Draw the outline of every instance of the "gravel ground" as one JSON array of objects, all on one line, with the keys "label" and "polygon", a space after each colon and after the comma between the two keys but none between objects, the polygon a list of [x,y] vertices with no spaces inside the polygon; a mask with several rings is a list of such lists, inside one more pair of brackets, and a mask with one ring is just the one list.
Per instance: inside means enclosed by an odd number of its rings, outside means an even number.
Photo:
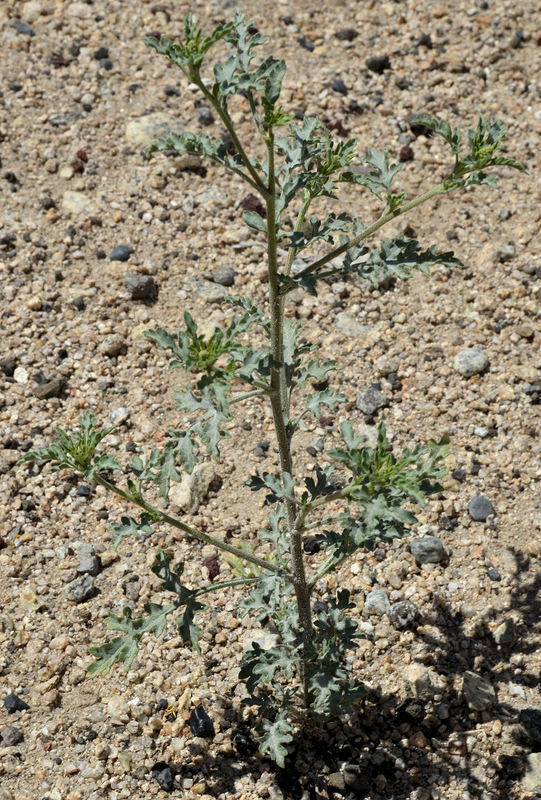
[{"label": "gravel ground", "polygon": [[[0,180],[4,194],[0,225],[2,344],[0,354],[0,696],[0,800],[87,800],[175,796],[187,798],[350,798],[432,800],[528,798],[541,793],[541,720],[539,632],[541,535],[539,413],[541,370],[539,301],[541,297],[539,151],[541,124],[541,31],[533,2],[338,2],[321,9],[303,2],[154,3],[143,0],[3,0],[1,8]],[[444,174],[448,156],[440,142],[411,131],[407,117],[422,110],[471,127],[478,112],[501,117],[509,129],[508,151],[527,165],[531,175],[504,172],[498,191],[480,187],[420,208],[407,221],[421,242],[455,250],[466,266],[374,290],[348,281],[325,286],[317,297],[292,295],[289,312],[305,321],[304,334],[344,366],[338,379],[350,421],[373,434],[375,422],[386,420],[397,448],[448,433],[453,447],[444,492],[427,505],[413,540],[434,536],[439,542],[402,541],[359,556],[321,589],[321,598],[338,585],[350,588],[365,633],[354,666],[373,691],[360,714],[317,732],[301,731],[287,771],[253,755],[237,662],[255,623],[237,616],[237,594],[219,594],[207,617],[200,658],[187,651],[172,630],[158,643],[146,639],[129,675],[116,668],[105,678],[85,679],[89,645],[104,641],[106,615],[160,597],[149,567],[158,544],[186,562],[186,580],[196,583],[209,572],[203,561],[215,552],[160,529],[144,544],[126,543],[115,553],[109,524],[127,510],[70,473],[51,475],[36,465],[15,465],[25,451],[52,441],[54,426],[70,427],[87,408],[117,427],[112,440],[120,458],[159,445],[168,426],[181,424],[171,394],[183,381],[141,332],[157,324],[174,330],[184,307],[203,325],[220,324],[227,318],[219,296],[237,292],[264,301],[264,251],[240,218],[246,189],[223,170],[160,157],[147,160],[142,151],[149,135],[172,115],[183,124],[219,135],[220,129],[173,69],[142,45],[142,35],[158,31],[174,38],[189,7],[207,24],[229,16],[238,6],[272,37],[272,52],[288,61],[283,104],[304,114],[318,113],[336,132],[357,137],[360,151],[384,145],[403,162],[402,185],[411,197]],[[277,466],[268,408],[256,402],[235,419],[207,496],[187,512],[171,503],[169,509],[216,536],[253,538],[264,516],[259,498],[242,485],[249,473]],[[338,434],[334,418],[302,430],[295,454],[304,468],[323,460]],[[371,221],[376,210],[370,195],[344,193],[342,208]],[[215,736],[195,736],[188,723],[197,705],[210,714]],[[366,390],[376,382],[388,403],[371,417],[361,410]],[[252,135],[242,98],[235,98],[235,120],[242,138]],[[403,629],[399,620],[413,608],[388,606],[405,600],[414,604],[417,618]],[[419,564],[428,546],[434,561]]]}]

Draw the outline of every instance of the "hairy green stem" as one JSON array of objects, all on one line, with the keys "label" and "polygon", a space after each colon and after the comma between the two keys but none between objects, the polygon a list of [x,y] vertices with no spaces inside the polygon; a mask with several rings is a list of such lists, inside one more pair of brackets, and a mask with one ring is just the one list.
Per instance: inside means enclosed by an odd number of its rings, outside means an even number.
[{"label": "hairy green stem", "polygon": [[243,401],[250,398],[264,396],[269,394],[268,389],[256,389],[235,396],[229,400],[229,405]]},{"label": "hairy green stem", "polygon": [[[267,231],[269,279],[269,291],[271,322],[271,343],[273,362],[271,373],[271,403],[282,472],[293,475],[290,439],[287,423],[289,416],[289,398],[283,354],[284,349],[283,334],[283,307],[278,276],[276,229],[276,192],[274,158],[274,137],[271,129],[267,135],[269,185],[266,202],[267,210]],[[299,523],[300,517],[292,500],[286,498],[285,502],[289,528],[294,591],[296,596],[300,624],[304,637],[304,654],[301,677],[303,684],[305,706],[309,707],[311,703],[310,693],[306,676],[306,666],[313,636],[313,631],[309,591],[306,578],[302,548],[302,527]]]},{"label": "hairy green stem", "polygon": [[291,575],[288,571],[270,562],[264,560],[254,555],[245,552],[229,544],[204,533],[156,508],[140,498],[134,497],[120,487],[97,474],[93,479],[105,488],[113,492],[127,501],[134,504],[163,521],[200,541],[232,554],[241,559],[251,562],[268,571],[280,574]]},{"label": "hairy green stem", "polygon": [[268,190],[257,171],[252,164],[250,159],[238,137],[235,130],[226,108],[222,105],[208,89],[200,78],[197,85],[207,99],[215,109],[226,128],[234,144],[237,151],[249,172],[255,189],[261,194],[263,198],[267,198]]},{"label": "hairy green stem", "polygon": [[200,596],[216,590],[219,590],[230,587],[234,587],[250,583],[259,582],[260,578],[259,576],[255,576],[251,577],[247,577],[228,580],[217,583],[213,583],[203,587],[195,591],[195,596],[199,597]]}]

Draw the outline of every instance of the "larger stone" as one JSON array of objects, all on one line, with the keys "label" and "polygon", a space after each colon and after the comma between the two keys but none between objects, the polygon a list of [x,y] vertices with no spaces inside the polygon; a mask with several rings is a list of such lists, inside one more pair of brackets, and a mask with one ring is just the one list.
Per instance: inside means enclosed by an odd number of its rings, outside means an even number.
[{"label": "larger stone", "polygon": [[206,496],[215,475],[215,470],[212,464],[206,463],[196,465],[191,475],[185,474],[180,483],[174,485],[170,491],[170,500],[188,513],[195,514]]},{"label": "larger stone", "polygon": [[370,71],[380,74],[387,70],[391,68],[390,60],[388,54],[382,55],[376,55],[368,58],[365,62],[366,66]]},{"label": "larger stone", "polygon": [[202,278],[192,277],[186,281],[184,287],[187,292],[198,296],[207,302],[215,302],[219,301],[228,294],[224,287],[211,281]]},{"label": "larger stone", "polygon": [[159,290],[159,286],[151,276],[135,274],[127,274],[124,278],[124,285],[128,290],[132,300],[149,300],[153,301],[157,299]]},{"label": "larger stone", "polygon": [[406,671],[406,679],[411,686],[412,691],[415,697],[422,701],[429,701],[434,699],[436,695],[442,695],[446,688],[446,682],[444,677],[440,675],[434,670],[418,663],[414,663],[409,665]]},{"label": "larger stone", "polygon": [[419,613],[417,606],[410,601],[406,600],[392,604],[388,612],[388,616],[390,623],[398,630],[404,630],[413,627],[418,617]]},{"label": "larger stone", "polygon": [[30,706],[23,700],[15,694],[11,693],[5,697],[3,702],[6,710],[8,714],[16,713],[17,711],[30,710]]},{"label": "larger stone", "polygon": [[429,563],[439,563],[445,559],[447,554],[442,540],[436,537],[428,536],[413,540],[410,544],[410,551],[418,564]]},{"label": "larger stone", "polygon": [[99,572],[100,567],[100,563],[93,544],[89,543],[81,543],[78,548],[78,557],[79,561],[77,569],[79,573],[95,575]]},{"label": "larger stone", "polygon": [[66,381],[62,378],[56,378],[41,384],[40,384],[33,389],[34,396],[39,399],[48,399],[58,397],[61,395],[66,387]]},{"label": "larger stone", "polygon": [[364,393],[360,395],[357,401],[357,408],[363,412],[366,415],[371,417],[380,409],[388,405],[388,399],[376,386],[372,385]]},{"label": "larger stone", "polygon": [[521,711],[519,715],[519,721],[525,730],[532,743],[537,746],[541,746],[541,709],[527,708]]},{"label": "larger stone", "polygon": [[390,603],[387,595],[385,591],[380,589],[373,589],[367,594],[362,612],[366,615],[382,616],[388,613],[390,609]]},{"label": "larger stone", "polygon": [[521,782],[521,788],[526,792],[540,794],[541,792],[541,752],[535,752],[537,753],[532,753],[527,757],[525,774]]},{"label": "larger stone", "polygon": [[1,729],[0,728],[1,745],[4,747],[11,747],[16,745],[23,741],[23,735],[21,731],[17,728],[13,726],[7,726]]},{"label": "larger stone", "polygon": [[465,377],[470,377],[476,374],[479,374],[485,371],[489,365],[489,358],[481,349],[474,347],[462,350],[455,356],[454,363],[454,367],[459,373]]},{"label": "larger stone", "polygon": [[86,601],[94,595],[95,591],[93,578],[88,574],[85,574],[78,577],[68,584],[67,585],[64,590],[68,599],[75,603],[80,603]]},{"label": "larger stone", "polygon": [[77,214],[89,216],[95,213],[96,209],[91,199],[85,193],[68,190],[63,193],[62,200],[62,208],[67,211],[73,214]]},{"label": "larger stone", "polygon": [[133,144],[143,147],[149,147],[157,140],[165,137],[170,133],[182,134],[184,130],[183,126],[179,120],[171,114],[164,112],[155,112],[132,120],[127,124],[125,134],[127,139]]},{"label": "larger stone", "polygon": [[491,707],[496,701],[496,693],[491,683],[481,675],[467,670],[463,677],[463,684],[462,689],[464,697],[470,709],[477,711],[484,711]]},{"label": "larger stone", "polygon": [[495,514],[495,511],[490,501],[484,496],[477,496],[472,499],[468,505],[468,510],[471,517],[474,521],[479,521],[483,522],[487,520],[488,517]]},{"label": "larger stone", "polygon": [[134,248],[128,245],[116,245],[111,252],[109,257],[111,261],[118,261],[123,262],[127,261],[134,252]]}]

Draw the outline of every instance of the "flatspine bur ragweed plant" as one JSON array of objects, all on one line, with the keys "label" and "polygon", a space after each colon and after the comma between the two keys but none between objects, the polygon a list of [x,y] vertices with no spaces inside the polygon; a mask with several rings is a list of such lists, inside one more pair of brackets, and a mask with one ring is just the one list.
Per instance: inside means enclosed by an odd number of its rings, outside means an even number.
[{"label": "flatspine bur ragweed plant", "polygon": [[[242,658],[239,676],[247,691],[246,703],[255,710],[261,751],[282,766],[296,727],[306,715],[339,716],[359,702],[367,690],[352,668],[351,656],[360,635],[348,589],[343,588],[324,603],[314,599],[320,582],[361,549],[408,534],[417,520],[413,509],[440,488],[448,442],[444,439],[393,454],[383,424],[378,425],[376,446],[368,447],[346,419],[340,425],[341,444],[327,454],[334,464],[324,464],[307,476],[300,475],[292,456],[292,442],[305,416],[319,418],[326,408],[330,414],[346,399],[329,384],[336,362],[315,357],[314,346],[299,337],[300,323],[285,315],[286,295],[299,288],[315,295],[322,280],[357,276],[378,285],[388,277],[407,278],[416,269],[428,274],[432,265],[459,266],[457,257],[401,235],[370,246],[371,237],[388,223],[436,197],[476,184],[496,185],[495,166],[524,170],[520,163],[498,153],[506,131],[501,121],[481,118],[465,138],[446,122],[423,114],[417,121],[449,144],[452,159],[447,176],[437,185],[411,200],[393,187],[401,166],[392,162],[386,150],[368,149],[362,170],[351,169],[356,147],[354,139],[336,140],[314,117],[298,121],[278,103],[286,67],[284,60],[256,57],[266,38],[238,13],[231,22],[220,24],[206,37],[190,15],[186,16],[183,41],[149,38],[146,44],[179,68],[214,109],[228,136],[218,140],[201,133],[171,133],[151,146],[150,152],[197,154],[233,171],[259,196],[264,212],[244,211],[244,222],[266,242],[269,301],[259,308],[245,297],[228,297],[232,315],[228,326],[203,337],[189,311],[184,311],[184,327],[174,335],[161,328],[145,332],[148,339],[171,354],[170,368],[198,375],[194,383],[175,395],[179,410],[189,412],[191,421],[187,428],[169,430],[163,448],[152,450],[146,459],[136,455],[126,467],[102,448],[109,430],[99,429],[91,412],[85,414],[78,431],[70,435],[59,428],[56,443],[28,453],[23,459],[51,462],[53,470],[72,469],[140,509],[139,517],[125,516],[113,526],[115,547],[128,535],[143,538],[164,523],[219,551],[238,577],[193,588],[183,585],[183,563],[173,565],[169,553],[158,550],[153,571],[172,598],[168,604],[147,603],[144,616],[133,617],[130,609],[108,619],[108,628],[118,634],[90,651],[95,659],[88,667],[89,676],[107,672],[118,661],[128,670],[144,634],[161,636],[172,619],[187,646],[197,649],[207,593],[238,586],[241,613],[255,615],[274,632],[275,645],[265,648],[255,640]],[[280,465],[279,472],[251,476],[246,484],[255,492],[261,492],[270,512],[255,546],[233,544],[201,531],[152,504],[147,498],[149,485],[158,484],[160,497],[167,501],[171,483],[192,472],[201,456],[216,458],[235,404],[266,397],[271,407]],[[372,192],[382,204],[378,219],[367,224],[347,213],[311,214],[317,198],[332,198],[343,183]],[[248,101],[256,132],[265,146],[266,160],[258,160],[238,135],[229,110],[231,96],[240,94]],[[208,73],[202,74],[213,48],[223,55]],[[311,555],[303,548],[308,532],[317,545]],[[258,347],[246,345],[246,332]]]}]

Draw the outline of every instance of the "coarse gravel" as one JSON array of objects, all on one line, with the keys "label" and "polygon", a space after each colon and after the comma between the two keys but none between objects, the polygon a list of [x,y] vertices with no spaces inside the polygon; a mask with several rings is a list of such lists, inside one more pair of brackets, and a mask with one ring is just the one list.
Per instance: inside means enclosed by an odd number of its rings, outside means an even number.
[{"label": "coarse gravel", "polygon": [[[541,288],[539,152],[541,127],[541,31],[537,3],[506,0],[433,2],[336,0],[323,6],[298,0],[197,2],[137,0],[4,0],[0,5],[1,76],[0,109],[0,314],[0,800],[111,800],[173,797],[230,800],[349,797],[373,800],[524,800],[538,796],[541,783],[539,605],[541,542],[540,478]],[[439,181],[450,163],[443,143],[410,122],[418,111],[439,115],[464,128],[474,126],[477,113],[499,116],[508,127],[507,151],[527,165],[529,176],[503,170],[499,190],[478,186],[422,206],[389,229],[456,252],[465,266],[374,288],[348,280],[323,285],[317,297],[291,293],[287,312],[304,322],[303,335],[343,367],[335,379],[347,400],[340,413],[305,425],[295,442],[295,456],[304,471],[327,461],[344,415],[372,441],[379,420],[387,422],[393,449],[449,434],[452,449],[443,490],[422,509],[414,538],[436,537],[446,558],[419,563],[406,539],[362,553],[319,587],[318,599],[347,586],[363,633],[353,666],[372,691],[356,715],[299,733],[285,772],[255,754],[238,666],[242,650],[254,639],[272,645],[272,635],[238,612],[239,595],[231,589],[215,595],[204,620],[200,656],[188,651],[172,627],[159,642],[145,637],[131,670],[86,680],[89,647],[106,639],[106,616],[162,599],[150,567],[159,545],[184,562],[186,584],[232,573],[213,548],[183,539],[165,528],[114,547],[110,523],[131,511],[69,471],[52,474],[34,464],[16,464],[24,452],[52,441],[55,427],[71,428],[88,408],[114,430],[107,441],[121,461],[160,445],[166,430],[187,420],[175,410],[174,393],[187,379],[167,369],[167,356],[142,335],[147,328],[176,329],[186,308],[206,332],[228,320],[222,297],[241,293],[265,303],[264,243],[242,222],[242,210],[255,202],[240,181],[213,164],[144,153],[150,131],[168,124],[221,135],[217,119],[174,69],[143,45],[144,34],[179,35],[185,12],[194,11],[206,29],[238,8],[271,38],[269,52],[288,61],[282,104],[300,115],[318,114],[337,136],[357,137],[360,154],[383,145],[402,164],[401,187],[411,197]],[[266,510],[243,483],[250,474],[278,467],[269,409],[256,400],[234,418],[206,494],[167,509],[212,535],[255,542]],[[378,201],[362,189],[343,191],[332,208],[373,221]],[[243,98],[234,97],[231,106],[240,137],[258,149]],[[461,371],[461,352],[485,356]],[[371,615],[367,597],[387,600]],[[474,499],[483,499],[483,514],[471,512]]]}]

